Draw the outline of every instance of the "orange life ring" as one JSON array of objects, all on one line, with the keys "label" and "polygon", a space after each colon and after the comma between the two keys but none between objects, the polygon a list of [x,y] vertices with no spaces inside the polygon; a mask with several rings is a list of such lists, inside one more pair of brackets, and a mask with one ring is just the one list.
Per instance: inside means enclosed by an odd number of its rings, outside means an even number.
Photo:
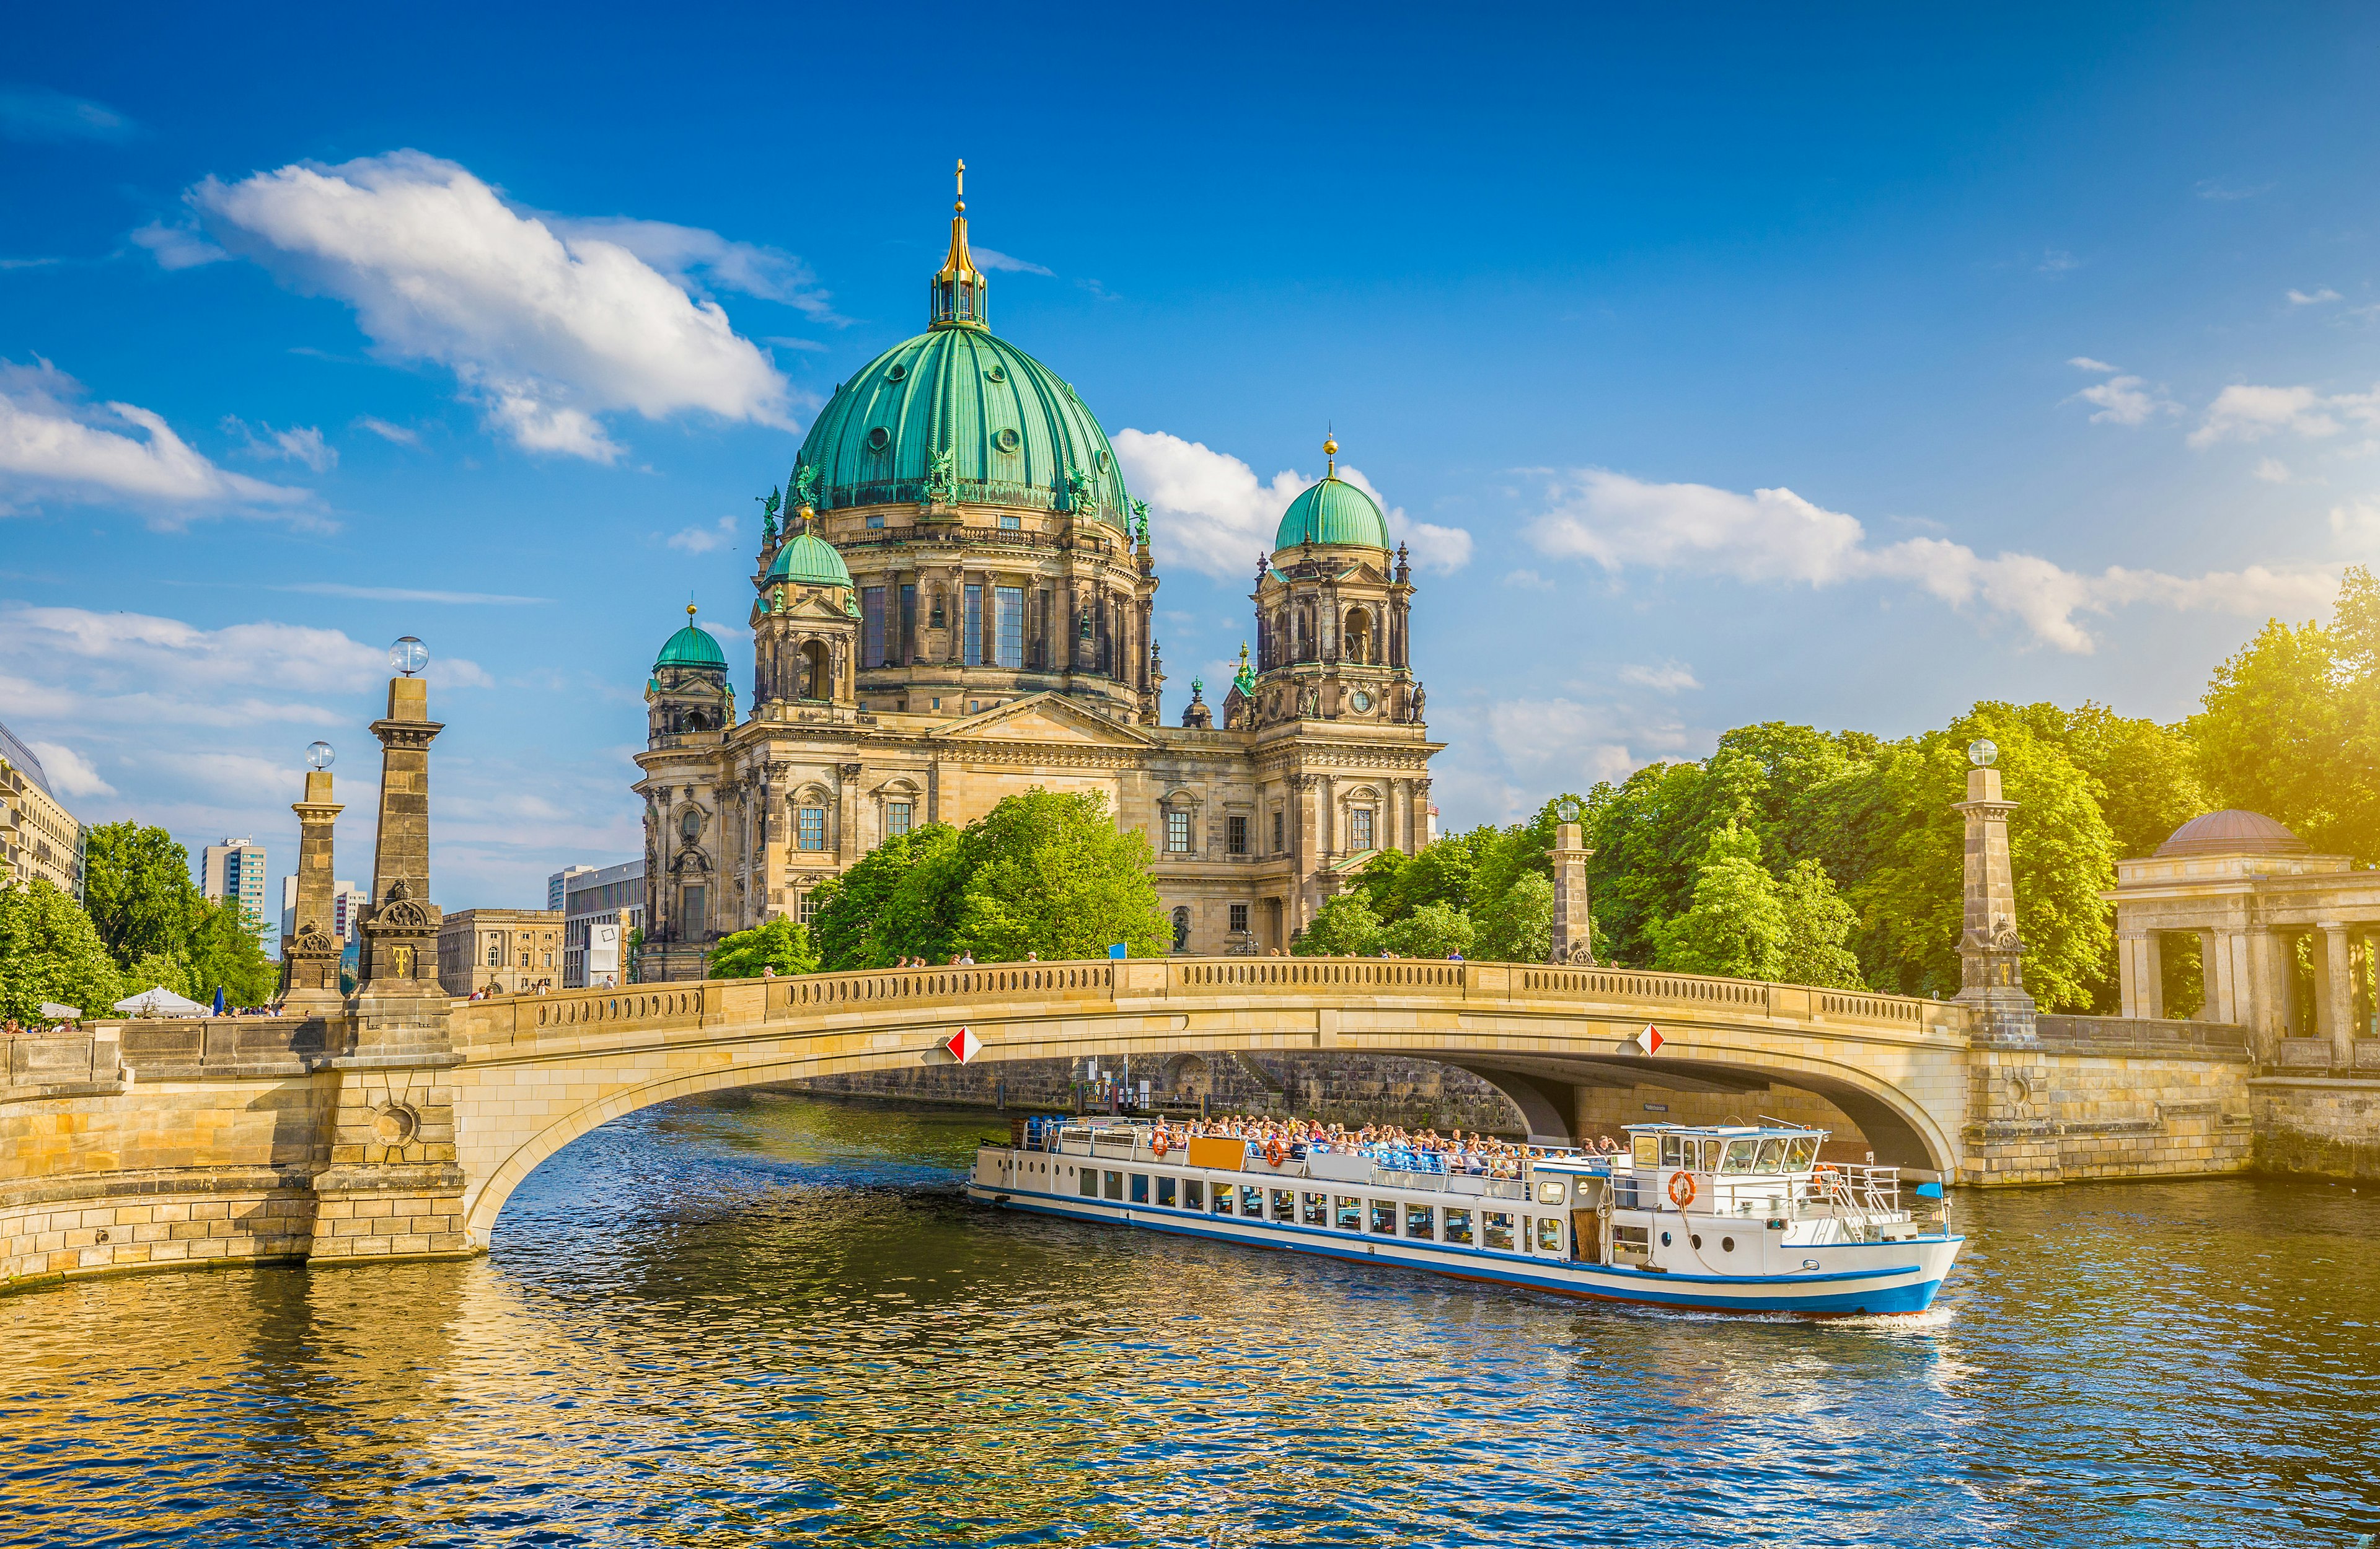
[{"label": "orange life ring", "polygon": [[1682,1212],[1694,1199],[1696,1192],[1696,1186],[1693,1174],[1683,1171],[1674,1173],[1667,1192],[1671,1202]]},{"label": "orange life ring", "polygon": [[1287,1149],[1277,1137],[1266,1143],[1263,1153],[1266,1162],[1277,1168],[1284,1164],[1288,1155]]},{"label": "orange life ring", "polygon": [[1150,1144],[1153,1156],[1160,1159],[1166,1156],[1171,1147],[1171,1142],[1165,1134],[1160,1133],[1154,1136]]}]

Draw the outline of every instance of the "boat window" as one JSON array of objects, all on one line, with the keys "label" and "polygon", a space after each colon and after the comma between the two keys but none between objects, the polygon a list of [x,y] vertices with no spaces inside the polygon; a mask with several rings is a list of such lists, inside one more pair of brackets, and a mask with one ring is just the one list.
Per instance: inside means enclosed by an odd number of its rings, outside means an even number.
[{"label": "boat window", "polygon": [[1362,1200],[1350,1196],[1335,1196],[1333,1200],[1333,1223],[1338,1229],[1359,1232],[1363,1229]]},{"label": "boat window", "polygon": [[1146,1204],[1149,1202],[1149,1175],[1134,1174],[1131,1178],[1131,1203]]},{"label": "boat window", "polygon": [[1258,1186],[1243,1184],[1240,1188],[1240,1213],[1243,1217],[1262,1219],[1264,1190]]},{"label": "boat window", "polygon": [[1079,1172],[1080,1183],[1080,1192],[1083,1196],[1096,1198],[1098,1194],[1098,1175],[1096,1169],[1083,1168]]},{"label": "boat window", "polygon": [[1435,1235],[1435,1209],[1431,1206],[1408,1203],[1404,1209],[1404,1237],[1417,1239],[1433,1239]]},{"label": "boat window", "polygon": [[1301,1220],[1303,1224],[1313,1227],[1327,1227],[1329,1223],[1328,1194],[1317,1192],[1305,1192],[1301,1195]]},{"label": "boat window", "polygon": [[1726,1143],[1716,1139],[1706,1139],[1701,1144],[1703,1170],[1715,1173],[1720,1170]]},{"label": "boat window", "polygon": [[1788,1143],[1782,1137],[1772,1137],[1763,1140],[1760,1144],[1756,1170],[1764,1172],[1777,1172],[1782,1168]]},{"label": "boat window", "polygon": [[1808,1171],[1814,1164],[1818,1151],[1819,1140],[1815,1134],[1793,1138],[1789,1147],[1786,1165],[1787,1170],[1796,1172]]},{"label": "boat window", "polygon": [[1105,1192],[1105,1198],[1113,1201],[1121,1201],[1123,1197],[1123,1175],[1120,1170],[1109,1170],[1104,1173]]},{"label": "boat window", "polygon": [[1635,1168],[1651,1168],[1660,1165],[1660,1141],[1658,1136],[1646,1134],[1633,1136],[1633,1159]]},{"label": "boat window", "polygon": [[1683,1155],[1683,1149],[1689,1143],[1682,1137],[1672,1134],[1665,1134],[1660,1137],[1661,1150],[1660,1165],[1666,1168],[1689,1167],[1694,1165],[1692,1160]]},{"label": "boat window", "polygon": [[1513,1216],[1510,1212],[1483,1212],[1481,1221],[1482,1246],[1490,1250],[1508,1252],[1513,1250]]},{"label": "boat window", "polygon": [[1474,1240],[1471,1210],[1448,1207],[1444,1212],[1443,1240],[1449,1243],[1471,1246]]},{"label": "boat window", "polygon": [[1397,1211],[1394,1202],[1375,1200],[1370,1202],[1370,1231],[1374,1234],[1394,1236],[1396,1232]]},{"label": "boat window", "polygon": [[1234,1187],[1225,1183],[1218,1183],[1213,1186],[1211,1192],[1212,1213],[1220,1216],[1232,1215],[1234,1208]]},{"label": "boat window", "polygon": [[1537,1201],[1542,1204],[1562,1204],[1568,1195],[1565,1185],[1559,1180],[1539,1180],[1537,1187]]},{"label": "boat window", "polygon": [[1177,1202],[1176,1192],[1177,1181],[1173,1177],[1160,1176],[1157,1180],[1157,1204],[1161,1206],[1174,1206]]},{"label": "boat window", "polygon": [[1542,1253],[1559,1255],[1562,1249],[1562,1221],[1558,1217],[1548,1216],[1536,1218],[1536,1242],[1538,1250]]},{"label": "boat window", "polygon": [[1749,1139],[1727,1142],[1723,1170],[1730,1175],[1752,1171],[1758,1148],[1757,1142]]},{"label": "boat window", "polygon": [[1190,1210],[1201,1210],[1205,1206],[1203,1180],[1186,1179],[1182,1181],[1182,1204],[1184,1208]]},{"label": "boat window", "polygon": [[1275,1189],[1270,1191],[1270,1213],[1269,1219],[1275,1222],[1291,1223],[1295,1221],[1295,1191]]}]

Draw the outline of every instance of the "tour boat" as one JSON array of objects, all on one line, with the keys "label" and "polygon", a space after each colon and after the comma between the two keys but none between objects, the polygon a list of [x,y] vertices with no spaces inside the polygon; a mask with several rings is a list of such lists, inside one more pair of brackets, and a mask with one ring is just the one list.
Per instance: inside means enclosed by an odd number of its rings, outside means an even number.
[{"label": "tour boat", "polygon": [[1821,1161],[1827,1131],[1783,1125],[1629,1125],[1630,1144],[1615,1154],[1554,1150],[1529,1157],[1512,1179],[1446,1170],[1439,1156],[1375,1147],[1354,1153],[1217,1137],[1179,1138],[1152,1122],[1103,1119],[1016,1119],[1008,1144],[980,1146],[966,1190],[971,1199],[1003,1208],[1387,1265],[1557,1293],[1690,1311],[1826,1316],[1916,1313],[1930,1306],[1964,1240],[1950,1233],[1942,1186],[1931,1179],[1904,1185],[1899,1168]]}]

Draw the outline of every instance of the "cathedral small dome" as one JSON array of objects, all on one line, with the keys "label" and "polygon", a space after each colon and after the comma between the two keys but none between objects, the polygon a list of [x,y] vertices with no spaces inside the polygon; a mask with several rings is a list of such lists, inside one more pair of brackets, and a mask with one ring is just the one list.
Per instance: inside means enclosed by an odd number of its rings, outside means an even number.
[{"label": "cathedral small dome", "polygon": [[2180,827],[2155,853],[2156,857],[2223,854],[2300,854],[2309,853],[2309,845],[2279,822],[2258,813],[2242,809],[2228,809],[2198,817]]},{"label": "cathedral small dome", "polygon": [[1274,544],[1276,551],[1305,543],[1365,546],[1385,550],[1391,547],[1385,519],[1378,504],[1362,490],[1336,478],[1335,472],[1292,501],[1280,524]]},{"label": "cathedral small dome", "polygon": [[806,530],[783,542],[764,577],[763,587],[781,583],[830,587],[852,587],[854,582],[841,555],[831,544]]},{"label": "cathedral small dome", "polygon": [[656,672],[665,668],[725,670],[727,664],[723,652],[715,638],[691,622],[697,609],[690,603],[687,608],[689,623],[669,637],[657,657],[653,667]]}]

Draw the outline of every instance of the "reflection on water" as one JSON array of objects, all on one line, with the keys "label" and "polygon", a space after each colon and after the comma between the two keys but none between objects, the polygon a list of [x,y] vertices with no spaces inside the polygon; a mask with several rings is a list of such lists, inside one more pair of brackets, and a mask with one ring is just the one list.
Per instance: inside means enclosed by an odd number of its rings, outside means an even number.
[{"label": "reflection on water", "polygon": [[1972,1251],[1927,1318],[1818,1325],[1636,1313],[1166,1238],[978,1212],[954,1186],[986,1119],[770,1098],[682,1102],[598,1130],[550,1161],[510,1204],[491,1258],[465,1264],[168,1275],[82,1284],[0,1301],[0,1433],[7,1473],[0,1543],[1208,1544],[2346,1544],[2379,1526],[2380,1198],[2332,1186],[2234,1181],[1962,1196]]}]

